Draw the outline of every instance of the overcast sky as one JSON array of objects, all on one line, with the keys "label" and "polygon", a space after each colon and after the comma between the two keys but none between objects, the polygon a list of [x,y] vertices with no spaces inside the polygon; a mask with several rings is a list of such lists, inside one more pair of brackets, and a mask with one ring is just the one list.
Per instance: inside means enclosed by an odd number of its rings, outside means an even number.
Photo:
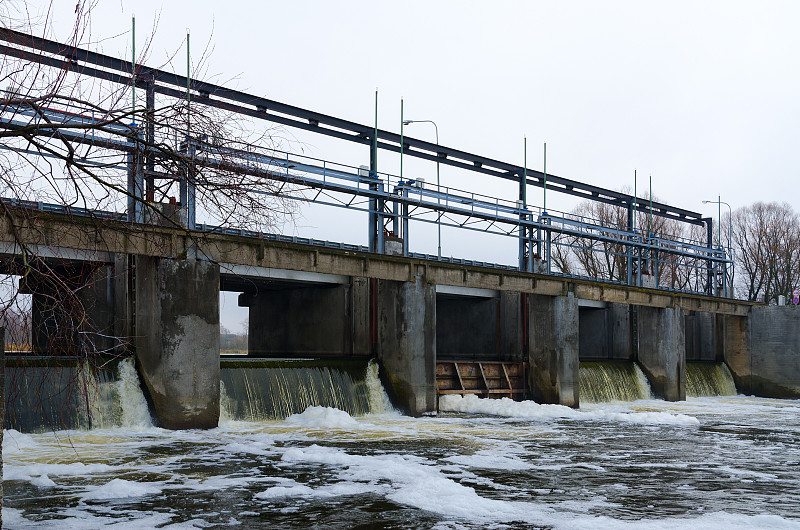
[{"label": "overcast sky", "polygon": [[[147,64],[161,65],[178,50],[174,71],[185,74],[185,32],[191,29],[193,57],[200,57],[206,44],[212,48],[202,78],[279,101],[366,124],[373,123],[374,89],[380,90],[379,127],[400,132],[400,98],[404,97],[406,118],[436,120],[441,144],[521,165],[524,135],[528,138],[528,167],[542,169],[542,142],[548,142],[548,172],[612,189],[633,188],[634,170],[638,170],[640,194],[652,174],[654,195],[667,203],[716,217],[716,206],[700,204],[719,195],[735,209],[758,200],[794,202],[797,193],[800,74],[795,56],[800,48],[800,2],[653,2],[373,1],[196,1],[100,0],[92,15],[91,48],[127,58],[130,54],[131,14],[137,18],[137,44],[154,34]],[[366,244],[365,215],[305,208],[303,217],[287,232]],[[300,135],[314,156],[356,165],[368,163],[367,149]],[[470,242],[448,234],[443,244],[444,254],[515,263],[517,244],[509,239],[488,255],[471,256]],[[515,199],[515,191],[487,177],[476,179],[442,168],[442,183]],[[75,4],[58,1],[54,11],[54,38],[67,37]],[[422,226],[411,250],[435,252],[435,229]],[[433,129],[421,123],[405,129],[408,135],[433,141]],[[571,199],[548,195],[548,207],[568,210],[575,205]],[[433,163],[404,166],[434,182]],[[397,171],[397,156],[383,155],[380,170]],[[529,189],[529,202],[541,205],[541,189]]]}]

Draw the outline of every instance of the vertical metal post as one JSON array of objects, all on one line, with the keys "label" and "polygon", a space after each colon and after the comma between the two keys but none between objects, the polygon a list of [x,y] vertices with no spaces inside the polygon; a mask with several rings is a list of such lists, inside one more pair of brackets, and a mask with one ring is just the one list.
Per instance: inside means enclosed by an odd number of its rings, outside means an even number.
[{"label": "vertical metal post", "polygon": [[[190,171],[187,171],[187,201],[186,205],[187,211],[187,229],[192,230],[196,229],[196,214],[195,191],[195,180]],[[190,161],[193,161],[196,153],[196,146],[190,142],[189,151],[189,157]]]},{"label": "vertical metal post", "polygon": [[[402,215],[401,224],[402,228],[403,248],[403,255],[408,257],[409,251],[409,208],[408,203],[404,201],[402,205]],[[404,186],[402,190],[402,194],[405,199],[409,198],[408,197],[408,189]]]},{"label": "vertical metal post", "polygon": [[[375,248],[378,230],[377,209],[377,199],[371,196],[369,199],[368,224],[368,248],[369,252],[376,252]],[[378,92],[376,88],[375,95],[375,124],[370,152],[370,157],[369,176],[373,179],[377,179],[377,172],[378,168],[377,163],[378,127],[377,123],[378,115]],[[369,186],[371,190],[377,191],[377,185],[370,182]]]},{"label": "vertical metal post", "polygon": [[[707,246],[710,258],[713,247],[713,222],[712,218],[705,218],[707,233]],[[714,295],[712,259],[707,259],[707,285],[706,290],[707,294]]]},{"label": "vertical metal post", "polygon": [[134,150],[128,156],[128,202],[127,217],[128,221],[138,223],[144,222],[143,210],[144,188],[143,154],[141,148],[142,128],[136,128],[136,138],[132,141]]},{"label": "vertical metal post", "polygon": [[[382,254],[385,252],[384,231],[384,215],[383,215],[385,204],[385,200],[381,198],[377,198],[377,223],[378,221],[377,241],[378,253]],[[383,194],[384,190],[384,183],[378,183],[377,188],[379,193]]]},{"label": "vertical metal post", "polygon": [[543,170],[543,174],[544,178],[543,183],[543,213],[547,214],[546,199],[547,182],[546,159],[546,142],[544,142],[544,151]]},{"label": "vertical metal post", "polygon": [[[633,270],[632,268],[633,264],[632,247],[629,243],[627,246],[627,284],[632,286],[633,282]],[[628,238],[633,238],[633,222],[634,216],[632,206],[629,201],[627,208],[627,231],[631,234]]]},{"label": "vertical metal post", "polygon": [[519,249],[518,247],[519,271],[526,271],[526,249],[527,229],[524,223],[525,217],[524,211],[527,205],[526,196],[527,157],[527,138],[524,136],[524,159],[523,170],[520,175],[519,190],[519,201],[521,205],[519,216],[520,223],[519,226]]},{"label": "vertical metal post", "polygon": [[132,62],[131,60],[132,68],[131,74],[132,92],[132,120],[135,124],[136,118],[135,119],[136,104],[136,97],[135,93],[136,87],[135,75],[136,69],[136,42],[135,38],[136,34],[135,29],[135,14],[132,18]]},{"label": "vertical metal post", "polygon": [[155,201],[154,192],[155,194],[155,185],[154,178],[152,173],[155,168],[155,160],[150,147],[155,144],[155,100],[154,79],[151,75],[147,82],[146,89],[146,110],[145,114],[146,126],[146,137],[147,147],[146,165],[145,169],[149,173],[146,177],[146,200],[151,202]]}]

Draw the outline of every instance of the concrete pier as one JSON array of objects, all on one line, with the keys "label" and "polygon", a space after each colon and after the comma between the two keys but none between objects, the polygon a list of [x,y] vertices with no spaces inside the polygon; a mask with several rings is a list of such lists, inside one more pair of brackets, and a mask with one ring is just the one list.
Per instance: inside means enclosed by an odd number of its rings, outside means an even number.
[{"label": "concrete pier", "polygon": [[638,360],[642,369],[649,379],[654,394],[668,401],[679,401],[686,399],[685,336],[684,312],[679,308],[666,308],[638,307]]},{"label": "concrete pier", "polygon": [[436,379],[436,301],[435,286],[427,282],[421,271],[417,271],[412,280],[404,282],[381,280],[375,281],[376,352],[384,370],[390,393],[394,399],[394,403],[408,414],[415,415],[437,410]]},{"label": "concrete pier", "polygon": [[135,339],[137,363],[159,426],[170,429],[197,428],[212,428],[217,426],[219,417],[220,376],[219,267],[207,261],[191,260],[175,260],[136,256]]},{"label": "concrete pier", "polygon": [[577,408],[579,404],[579,313],[577,300],[571,293],[565,296],[540,296],[534,295],[529,297],[529,349],[528,353],[530,393],[537,403],[559,404]]},{"label": "concrete pier", "polygon": [[766,397],[800,399],[800,306],[760,306],[751,308],[748,318],[729,316],[724,317],[724,356],[739,389],[743,393]]}]

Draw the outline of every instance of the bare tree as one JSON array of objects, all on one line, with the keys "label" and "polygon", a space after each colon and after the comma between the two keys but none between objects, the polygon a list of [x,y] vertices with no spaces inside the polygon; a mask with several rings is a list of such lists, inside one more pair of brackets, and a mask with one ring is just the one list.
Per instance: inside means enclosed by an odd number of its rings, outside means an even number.
[{"label": "bare tree", "polygon": [[[148,92],[154,70],[147,66],[147,44],[128,72],[117,70],[106,76],[89,75],[91,69],[78,67],[74,58],[91,40],[88,30],[94,0],[78,0],[70,38],[56,51],[43,51],[41,44],[50,33],[50,11],[34,20],[23,0],[0,2],[0,44],[4,47],[0,55],[0,216],[14,243],[0,250],[0,272],[20,278],[0,289],[0,321],[13,331],[21,328],[20,320],[33,328],[28,333],[31,349],[41,353],[77,357],[94,367],[102,356],[128,354],[130,337],[96,323],[93,290],[107,280],[105,263],[77,262],[61,255],[44,255],[24,241],[23,231],[34,225],[43,203],[53,204],[61,213],[96,221],[126,221],[131,234],[141,230],[140,222],[172,227],[195,241],[198,254],[203,252],[203,235],[190,220],[221,228],[244,228],[258,233],[295,215],[297,202],[284,198],[293,193],[302,200],[302,193],[288,181],[286,165],[276,162],[283,156],[275,151],[284,142],[280,130],[252,120],[240,112],[223,110],[203,104],[203,95],[194,86],[204,69],[205,54],[192,64],[186,91]],[[21,314],[21,295],[32,294],[35,322],[29,314]],[[75,222],[75,230],[92,231],[92,222]],[[115,274],[129,273],[115,267]]]},{"label": "bare tree", "polygon": [[568,216],[603,228],[603,239],[570,235],[560,235],[555,241],[552,258],[555,268],[563,273],[621,282],[627,281],[630,258],[639,256],[630,250],[631,233],[635,234],[638,240],[643,241],[653,238],[659,239],[662,251],[643,262],[642,274],[647,276],[657,274],[657,285],[669,288],[701,291],[705,288],[706,261],[678,254],[681,244],[688,241],[701,242],[704,237],[703,227],[688,224],[658,216],[648,214],[644,200],[635,215],[635,230],[628,226],[628,212],[626,207],[594,201],[583,201]]},{"label": "bare tree", "polygon": [[788,295],[800,283],[800,220],[797,215],[787,203],[768,203],[758,202],[750,206],[734,210],[731,228],[733,241],[736,252],[736,262],[738,270],[737,281],[740,292],[745,293],[748,300],[775,304],[779,295]]}]

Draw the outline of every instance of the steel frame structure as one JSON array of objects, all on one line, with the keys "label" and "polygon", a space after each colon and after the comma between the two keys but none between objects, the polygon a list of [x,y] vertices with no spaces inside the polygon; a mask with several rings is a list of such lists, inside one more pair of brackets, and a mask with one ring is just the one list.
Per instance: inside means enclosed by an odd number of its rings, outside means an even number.
[{"label": "steel frame structure", "polygon": [[[681,256],[703,264],[706,274],[705,293],[714,295],[718,275],[725,279],[730,261],[723,249],[712,248],[712,220],[690,211],[554,175],[546,174],[546,185],[553,191],[626,209],[627,226],[603,226],[599,221],[527,207],[526,186],[544,187],[544,173],[334,117],[171,73],[0,27],[0,54],[83,75],[146,90],[146,115],[154,111],[155,94],[183,100],[189,91],[193,103],[369,146],[369,166],[358,168],[250,145],[221,149],[199,138],[185,138],[180,149],[196,166],[234,171],[284,182],[283,197],[337,206],[342,206],[330,197],[341,194],[351,197],[346,206],[368,212],[368,252],[384,253],[384,234],[390,232],[403,238],[403,255],[421,257],[409,251],[409,219],[474,230],[473,223],[485,223],[481,231],[514,237],[519,240],[519,270],[534,272],[535,255],[541,256],[546,272],[552,274],[551,247],[563,236],[624,246],[628,285],[642,285],[642,272],[656,269],[665,256]],[[86,114],[51,108],[46,118],[58,125],[91,121],[99,127],[91,134],[62,130],[58,133],[70,141],[127,153],[128,193],[127,219],[132,222],[144,222],[143,206],[151,195],[156,177],[177,180],[180,186],[180,203],[187,211],[186,229],[220,230],[196,223],[195,181],[187,175],[160,175],[155,170],[155,154],[142,146],[142,139],[152,146],[156,133],[152,120],[143,126],[107,124]],[[450,188],[431,188],[413,179],[403,180],[378,170],[378,150],[394,152],[518,183],[520,200],[512,201]],[[707,244],[669,239],[635,229],[634,216],[639,212],[706,228]],[[31,114],[22,107],[0,114],[0,126],[9,129],[25,127],[27,123],[14,119],[14,115]],[[47,132],[47,123],[40,123],[39,135]],[[255,237],[283,237],[253,232]],[[366,202],[366,207],[353,203],[357,197]],[[434,220],[419,217],[432,214]]]}]

